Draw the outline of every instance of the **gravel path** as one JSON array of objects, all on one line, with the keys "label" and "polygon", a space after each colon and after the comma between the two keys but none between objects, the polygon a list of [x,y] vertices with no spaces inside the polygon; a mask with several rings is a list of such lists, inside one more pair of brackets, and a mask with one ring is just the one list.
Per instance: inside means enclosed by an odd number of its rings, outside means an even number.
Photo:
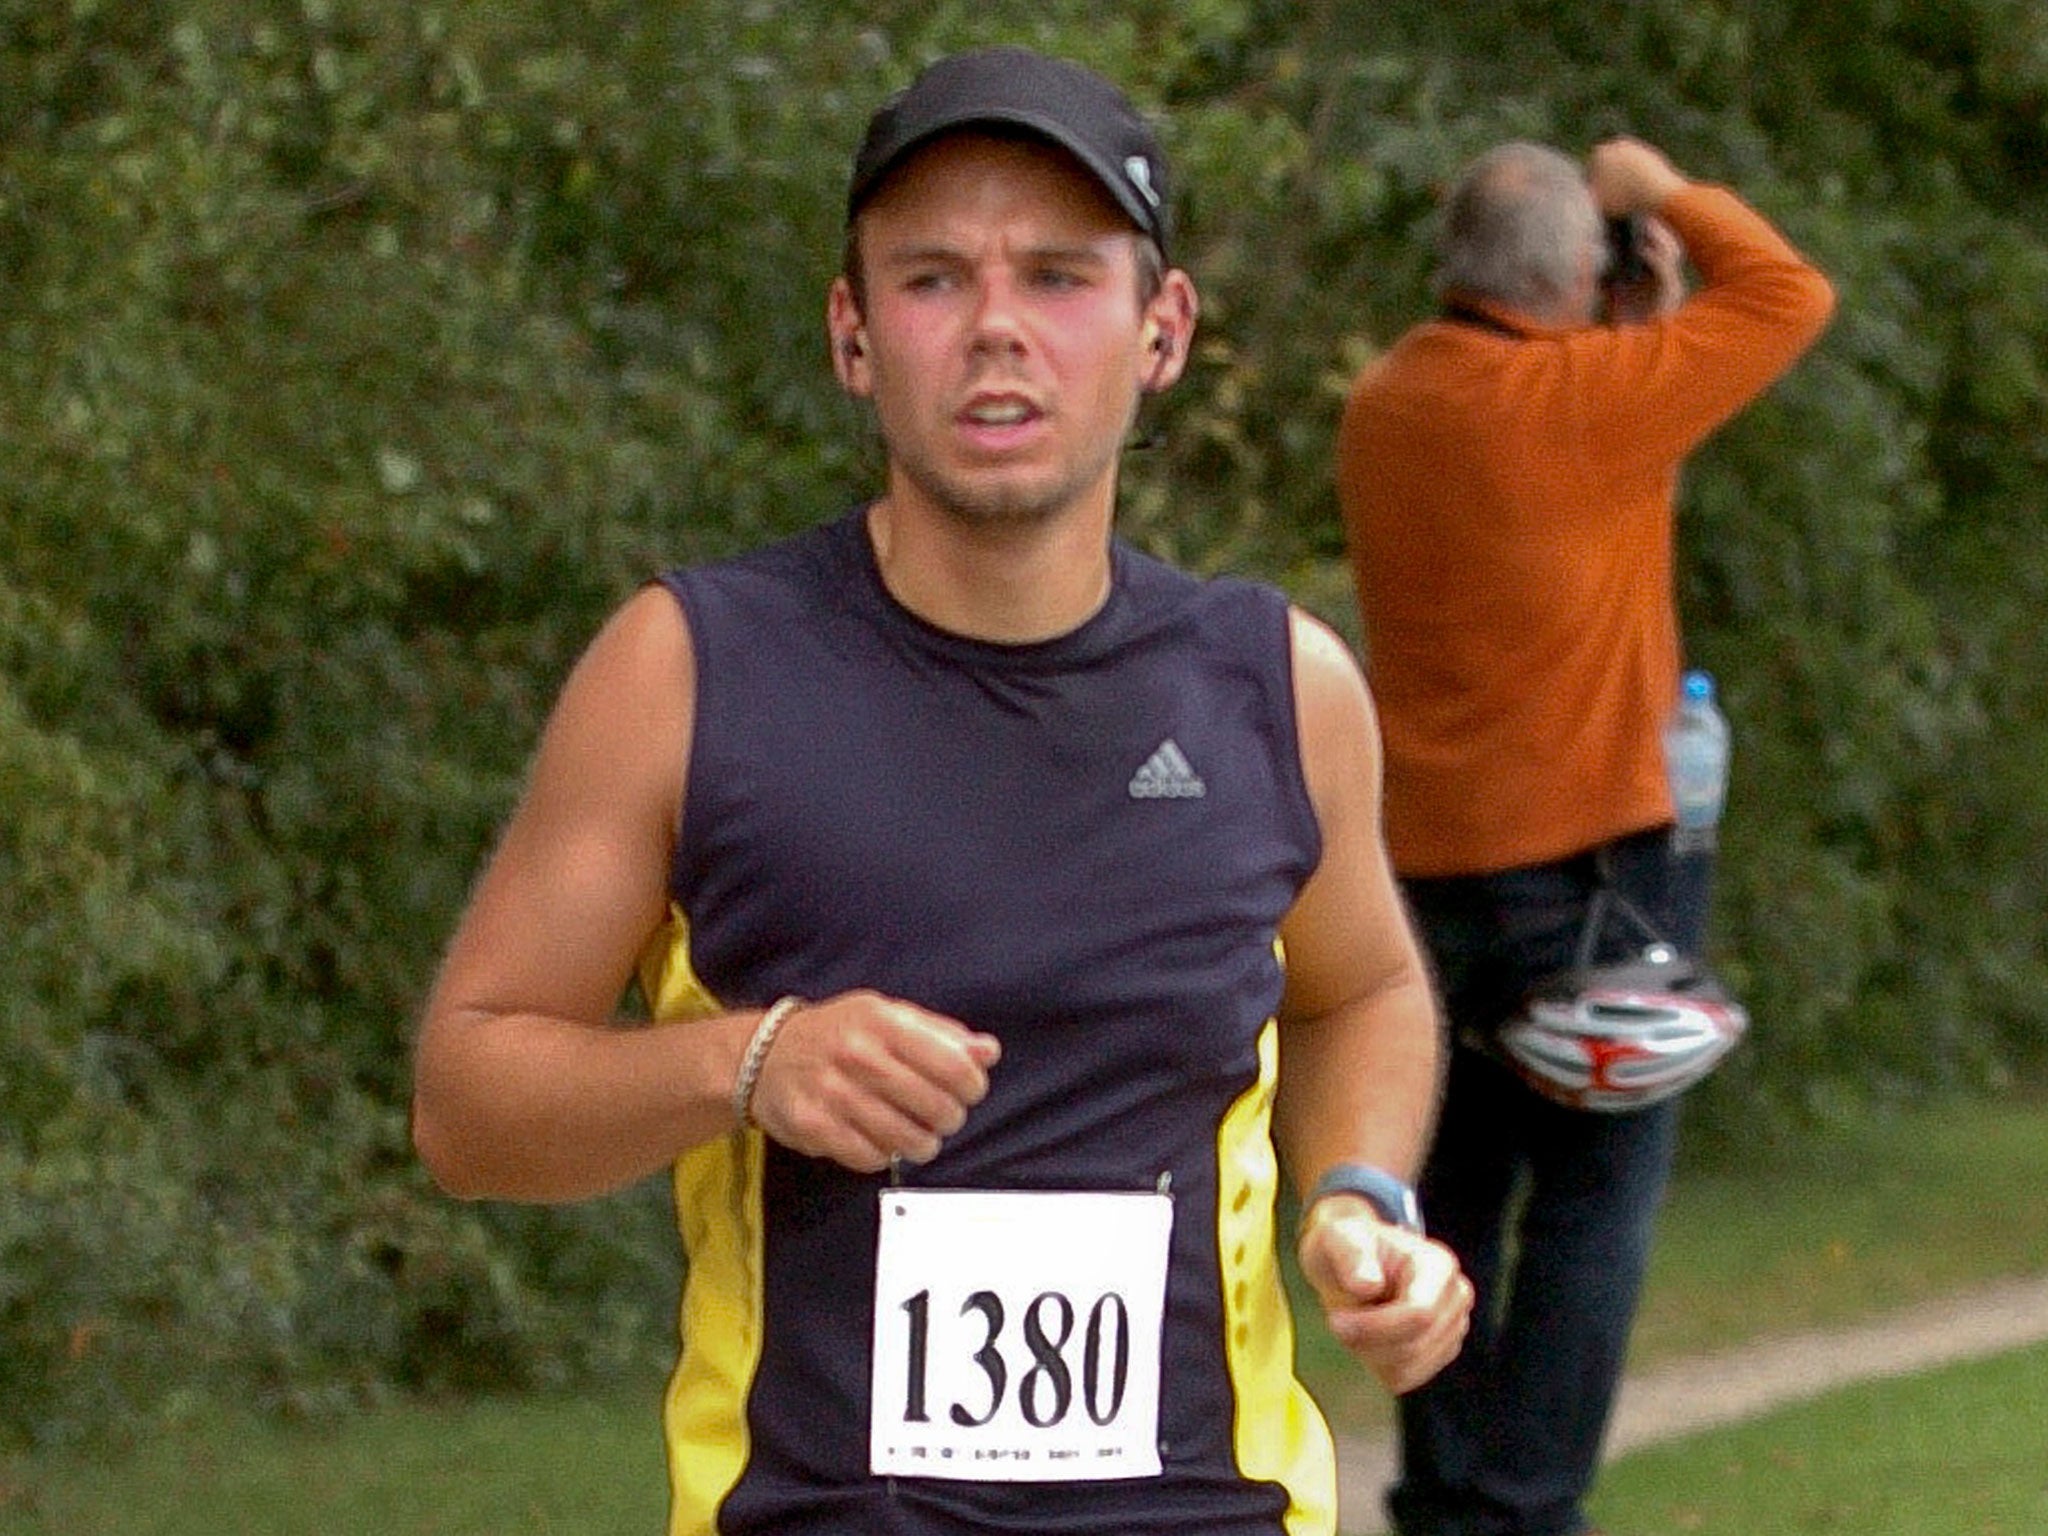
[{"label": "gravel path", "polygon": [[[2002,1282],[1852,1326],[1758,1341],[1721,1354],[1667,1363],[1628,1377],[1620,1393],[1604,1452],[1610,1458],[1653,1442],[1678,1438],[1870,1378],[1912,1374],[1961,1360],[1994,1354],[2048,1340],[2048,1274]],[[1340,1522],[1347,1536],[1373,1536],[1385,1530],[1381,1498],[1395,1471],[1395,1450],[1389,1434],[1339,1443]]]}]

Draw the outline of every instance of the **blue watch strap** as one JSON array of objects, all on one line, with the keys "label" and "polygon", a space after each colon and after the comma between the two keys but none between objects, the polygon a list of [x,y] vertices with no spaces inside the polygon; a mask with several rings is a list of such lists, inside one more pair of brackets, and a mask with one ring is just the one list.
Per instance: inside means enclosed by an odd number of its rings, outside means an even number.
[{"label": "blue watch strap", "polygon": [[1344,1162],[1333,1165],[1315,1183],[1303,1204],[1303,1212],[1325,1196],[1341,1193],[1354,1194],[1366,1200],[1384,1221],[1421,1235],[1426,1230],[1415,1192],[1408,1183],[1384,1169],[1364,1163]]}]

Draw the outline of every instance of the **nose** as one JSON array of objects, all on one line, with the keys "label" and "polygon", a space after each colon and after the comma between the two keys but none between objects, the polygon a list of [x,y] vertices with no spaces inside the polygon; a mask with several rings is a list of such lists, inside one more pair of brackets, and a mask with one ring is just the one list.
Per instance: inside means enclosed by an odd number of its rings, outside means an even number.
[{"label": "nose", "polygon": [[1021,351],[1024,340],[1024,326],[1017,285],[1012,276],[1000,267],[985,271],[979,278],[970,334],[972,348],[978,354],[990,355]]}]

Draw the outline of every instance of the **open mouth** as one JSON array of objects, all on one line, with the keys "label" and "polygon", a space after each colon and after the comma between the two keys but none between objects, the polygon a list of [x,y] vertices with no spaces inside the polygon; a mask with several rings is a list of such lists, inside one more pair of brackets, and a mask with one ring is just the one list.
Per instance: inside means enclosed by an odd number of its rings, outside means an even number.
[{"label": "open mouth", "polygon": [[1019,426],[1037,416],[1036,408],[1025,400],[1009,397],[999,399],[981,400],[970,404],[963,414],[965,421],[976,427],[1003,428]]}]

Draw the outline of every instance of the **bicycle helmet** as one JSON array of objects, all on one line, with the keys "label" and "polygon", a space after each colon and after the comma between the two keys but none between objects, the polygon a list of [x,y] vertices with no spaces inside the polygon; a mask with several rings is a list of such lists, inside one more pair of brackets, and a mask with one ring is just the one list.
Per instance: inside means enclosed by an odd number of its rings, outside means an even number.
[{"label": "bicycle helmet", "polygon": [[1498,1034],[1498,1046],[1509,1064],[1535,1091],[1572,1108],[1618,1112],[1640,1109],[1682,1092],[1707,1076],[1747,1032],[1748,1014],[1707,973],[1662,943],[1650,945],[1634,960],[1570,971],[1535,991]]}]

